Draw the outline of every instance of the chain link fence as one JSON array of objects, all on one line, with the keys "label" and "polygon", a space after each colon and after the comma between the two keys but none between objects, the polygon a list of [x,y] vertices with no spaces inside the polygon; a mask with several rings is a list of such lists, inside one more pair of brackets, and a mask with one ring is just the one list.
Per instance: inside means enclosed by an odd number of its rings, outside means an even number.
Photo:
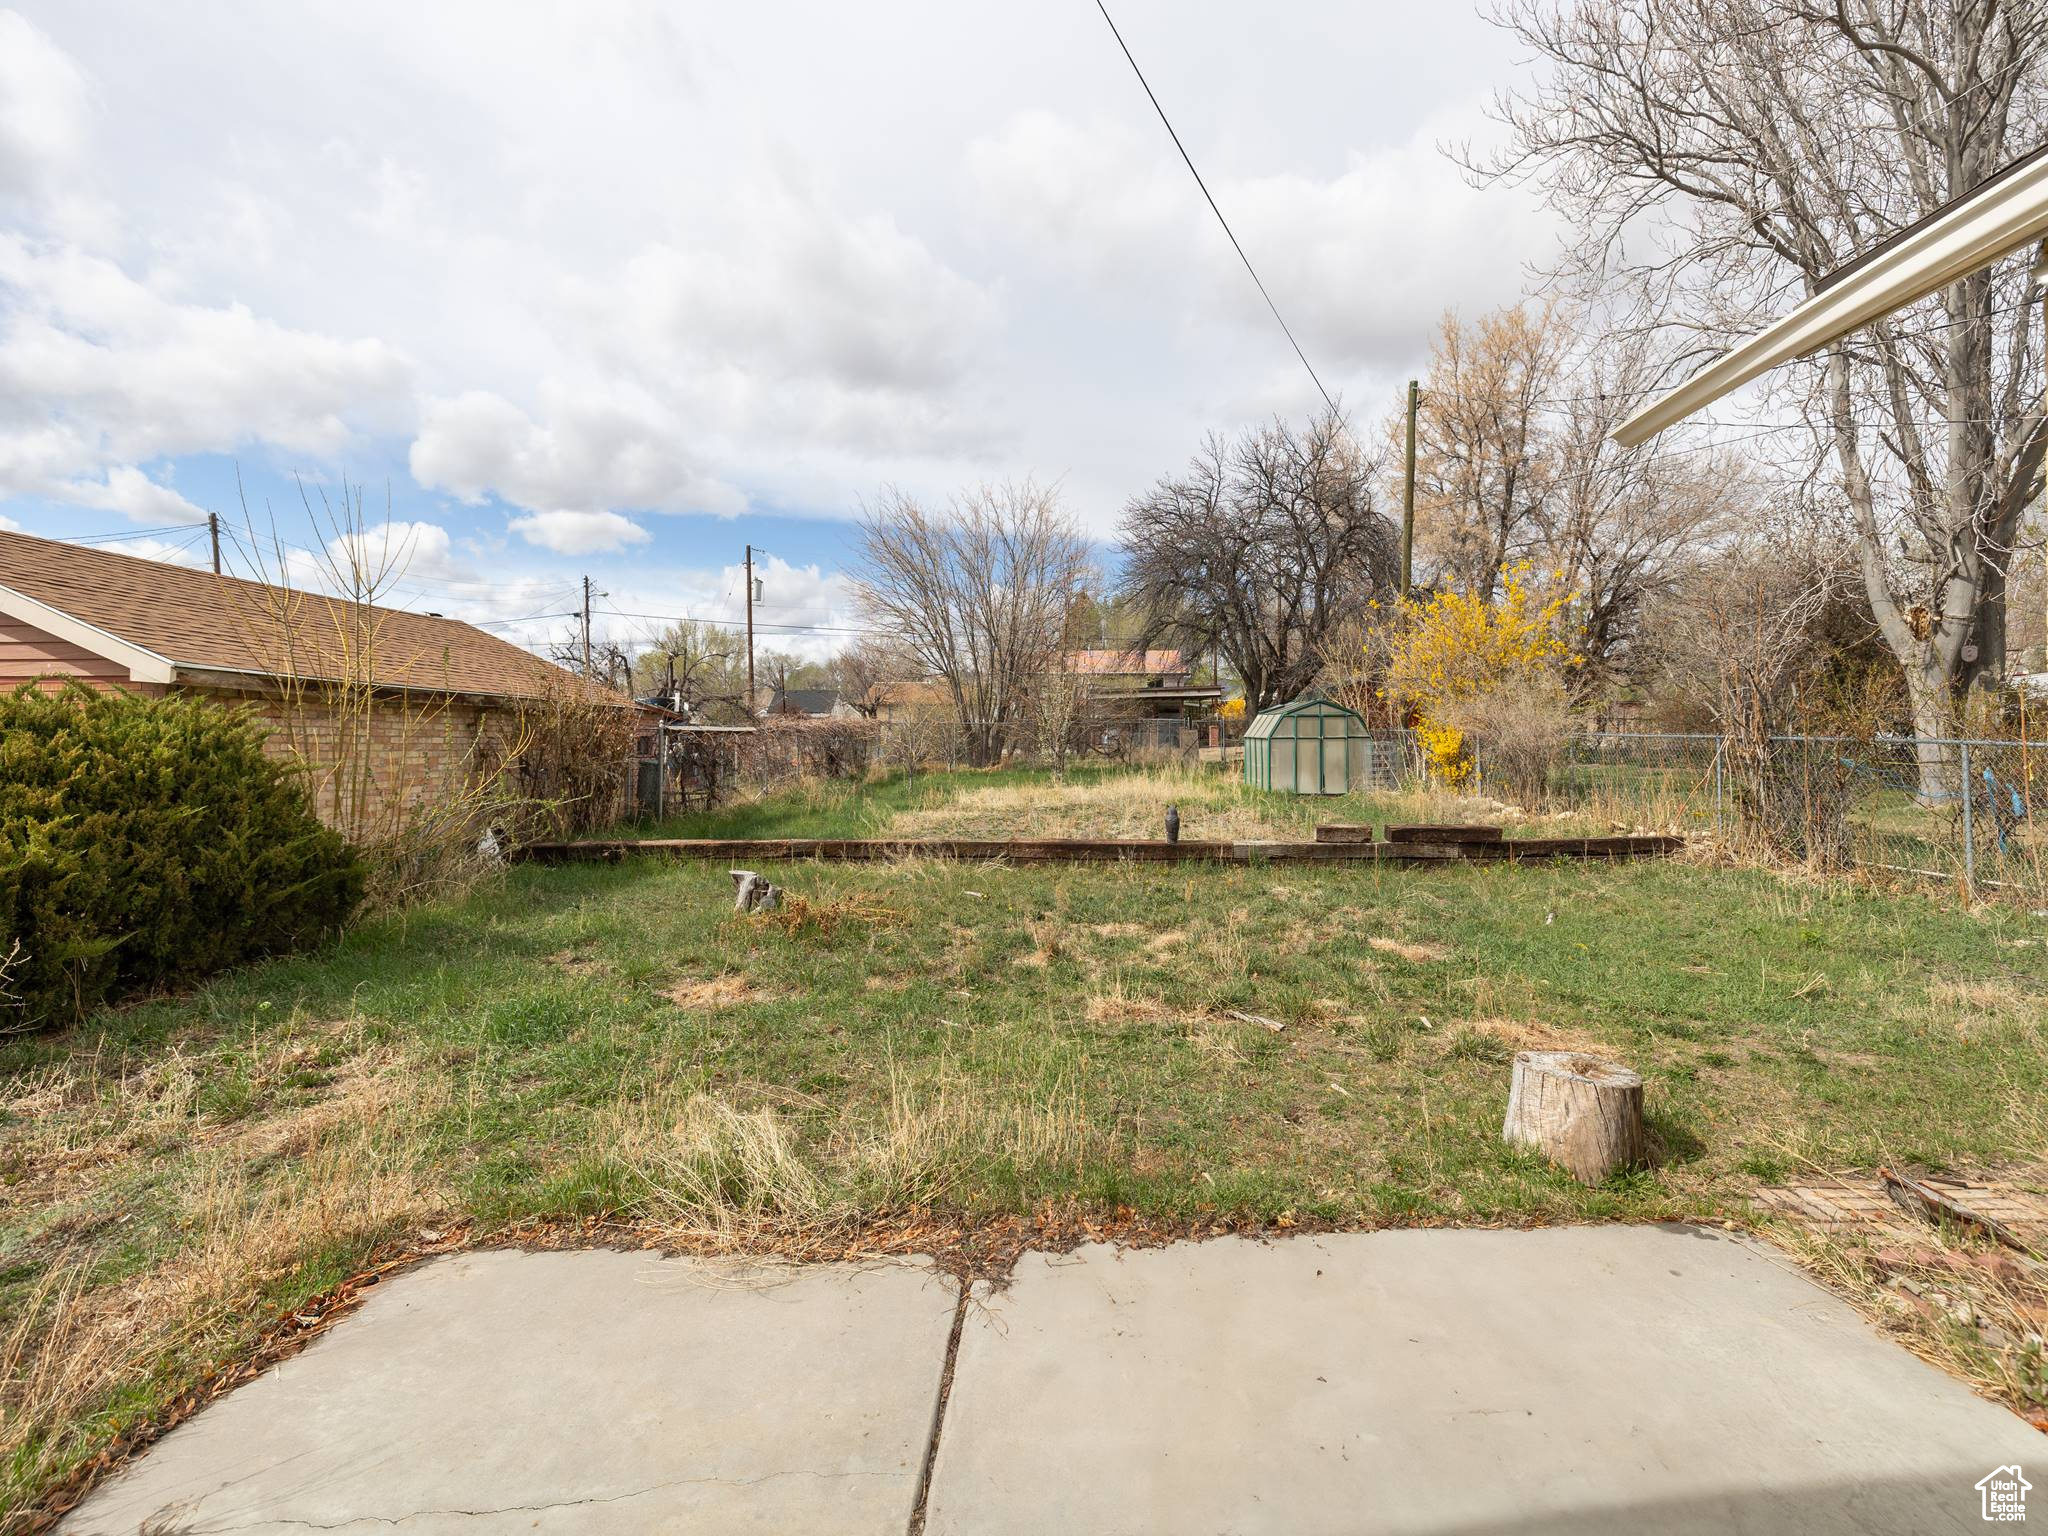
[{"label": "chain link fence", "polygon": [[[1608,732],[1574,738],[1548,780],[1546,809],[1583,808],[1623,823],[1738,839],[1762,834],[1792,853],[1828,851],[1847,864],[1953,882],[1970,893],[2048,894],[2047,843],[2039,817],[2048,788],[2048,761],[2040,744],[2011,740],[1951,738],[1776,736],[1746,756],[1734,738],[1700,734]],[[1486,793],[1485,743],[1475,743],[1476,788]]]},{"label": "chain link fence", "polygon": [[[1525,810],[1577,812],[1622,826],[1771,846],[1776,853],[1952,882],[1971,894],[2007,893],[2048,901],[2048,839],[2040,815],[2048,798],[2048,759],[2039,743],[1975,738],[1776,736],[1746,748],[1738,739],[1709,734],[1609,731],[1571,737],[1544,776],[1539,805],[1489,773],[1486,740],[1471,741],[1472,770],[1463,791],[1522,804]],[[627,768],[628,795],[649,816],[714,802],[728,784],[768,785],[792,776],[852,777],[872,772],[1048,765],[1060,756],[1038,731],[1016,722],[990,726],[929,717],[909,720],[812,721],[797,731],[679,736],[667,744],[666,763],[643,760]],[[1219,723],[1134,716],[1077,721],[1065,740],[1067,764],[1207,764],[1232,776],[1240,771],[1238,738]],[[1425,787],[1427,768],[1414,731],[1374,730],[1367,793]]]}]

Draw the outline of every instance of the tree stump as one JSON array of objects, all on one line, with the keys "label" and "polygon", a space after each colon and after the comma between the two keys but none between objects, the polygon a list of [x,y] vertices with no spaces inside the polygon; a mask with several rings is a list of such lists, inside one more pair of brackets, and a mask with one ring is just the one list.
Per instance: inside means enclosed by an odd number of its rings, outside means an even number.
[{"label": "tree stump", "polygon": [[1577,1052],[1525,1051],[1516,1054],[1504,1131],[1506,1141],[1534,1147],[1585,1184],[1596,1184],[1616,1170],[1638,1167],[1646,1161],[1642,1077],[1631,1069]]},{"label": "tree stump", "polygon": [[754,871],[733,869],[728,871],[736,885],[735,911],[742,913],[776,911],[779,907],[782,890],[764,879]]}]

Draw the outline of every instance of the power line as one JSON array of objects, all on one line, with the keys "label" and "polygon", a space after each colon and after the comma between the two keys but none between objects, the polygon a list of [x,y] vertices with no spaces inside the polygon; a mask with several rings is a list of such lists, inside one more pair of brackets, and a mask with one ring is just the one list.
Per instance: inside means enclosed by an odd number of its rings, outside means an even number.
[{"label": "power line", "polygon": [[[640,612],[620,610],[605,604],[604,611],[621,618],[652,620],[664,622],[691,622],[738,630],[744,621],[685,614]],[[756,627],[798,633],[854,635],[874,635],[888,633],[883,630],[871,627],[838,626],[826,624],[773,623],[757,620]]]},{"label": "power line", "polygon": [[1336,414],[1338,408],[1316,373],[1221,211],[1106,8],[1103,0],[1097,0],[1098,8],[1191,174],[1283,332],[1331,411]]},{"label": "power line", "polygon": [[65,541],[84,546],[135,541],[206,529],[208,524],[201,522],[139,529],[129,531],[75,536]]}]

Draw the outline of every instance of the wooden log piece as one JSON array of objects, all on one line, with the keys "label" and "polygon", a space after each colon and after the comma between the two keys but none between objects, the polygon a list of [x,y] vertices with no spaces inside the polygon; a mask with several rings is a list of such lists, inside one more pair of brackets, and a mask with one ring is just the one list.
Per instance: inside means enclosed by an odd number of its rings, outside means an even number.
[{"label": "wooden log piece", "polygon": [[1315,829],[1315,841],[1323,844],[1346,843],[1371,843],[1376,841],[1375,828],[1372,823],[1360,824],[1318,824]]},{"label": "wooden log piece", "polygon": [[1647,1153],[1643,1116],[1643,1078],[1630,1068],[1573,1051],[1522,1051],[1515,1058],[1503,1137],[1509,1142],[1533,1147],[1587,1185],[1596,1184],[1615,1171],[1643,1166]]},{"label": "wooden log piece", "polygon": [[1386,840],[1395,843],[1496,843],[1503,840],[1503,828],[1496,825],[1456,824],[1389,824],[1386,829]]}]

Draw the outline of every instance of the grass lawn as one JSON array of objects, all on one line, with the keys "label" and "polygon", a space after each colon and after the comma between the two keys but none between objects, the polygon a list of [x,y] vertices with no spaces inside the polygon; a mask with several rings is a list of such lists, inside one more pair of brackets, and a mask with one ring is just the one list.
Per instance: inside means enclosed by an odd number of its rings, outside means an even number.
[{"label": "grass lawn", "polygon": [[[735,917],[724,867],[653,862],[517,870],[463,903],[365,922],[335,949],[250,967],[186,996],[134,1005],[66,1033],[0,1043],[0,1508],[21,1509],[107,1443],[248,1346],[259,1327],[350,1273],[380,1244],[466,1222],[480,1230],[536,1218],[603,1217],[746,1242],[839,1231],[916,1211],[942,1224],[1052,1208],[1190,1221],[1521,1222],[1737,1215],[1749,1190],[1795,1169],[1892,1163],[1941,1168],[2038,1154],[2048,1140],[2048,924],[2021,910],[1962,911],[1927,897],[1684,862],[1461,867],[784,865],[772,875],[802,901],[785,919]],[[1056,788],[1035,774],[959,774],[806,792],[669,825],[672,836],[1149,831],[1171,798],[1193,837],[1299,829],[1333,810],[1182,775],[1087,774]],[[1586,1046],[1642,1069],[1658,1166],[1589,1190],[1500,1142],[1510,1054],[1535,1045]],[[1344,819],[1417,811],[1402,801],[1342,807]]]}]

